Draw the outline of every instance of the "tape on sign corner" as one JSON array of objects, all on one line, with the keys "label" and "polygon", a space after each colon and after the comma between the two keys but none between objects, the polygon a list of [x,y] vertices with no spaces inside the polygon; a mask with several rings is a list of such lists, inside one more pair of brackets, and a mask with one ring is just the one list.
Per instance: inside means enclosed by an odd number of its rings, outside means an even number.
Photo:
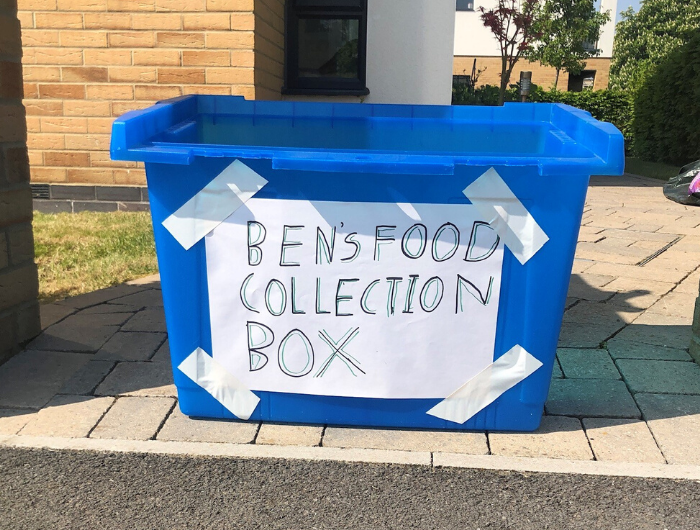
[{"label": "tape on sign corner", "polygon": [[248,389],[211,356],[198,347],[177,368],[205,390],[228,410],[238,418],[248,421],[261,399]]},{"label": "tape on sign corner", "polygon": [[530,213],[512,191],[494,168],[490,168],[465,189],[463,193],[485,218],[519,261],[523,265],[540,250],[549,239]]},{"label": "tape on sign corner", "polygon": [[170,216],[163,221],[163,225],[187,251],[190,248],[214,229],[266,185],[268,181],[239,160],[235,160],[201,190]]},{"label": "tape on sign corner", "polygon": [[486,368],[428,411],[427,414],[449,421],[460,424],[464,423],[484,408],[492,403],[505,392],[528,377],[542,366],[541,362],[519,345],[516,345]]}]

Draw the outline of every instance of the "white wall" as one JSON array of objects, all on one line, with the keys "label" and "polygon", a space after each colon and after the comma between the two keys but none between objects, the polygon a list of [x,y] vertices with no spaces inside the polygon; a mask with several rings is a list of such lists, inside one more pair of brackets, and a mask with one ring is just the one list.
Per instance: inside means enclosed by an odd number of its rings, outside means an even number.
[{"label": "white wall", "polygon": [[[500,57],[500,52],[497,41],[489,29],[483,26],[479,11],[469,12],[460,11],[456,13],[454,47],[454,56],[491,56]],[[611,58],[615,28],[615,15],[617,8],[617,0],[601,0],[601,11],[610,11],[612,20],[603,26],[599,40],[598,46],[602,51],[599,57]],[[497,4],[497,0],[475,0],[475,10],[483,6],[486,10],[494,8]]]},{"label": "white wall", "polygon": [[439,104],[450,104],[451,96],[456,0],[368,0],[367,55],[367,86],[371,92],[364,101],[378,103]]}]

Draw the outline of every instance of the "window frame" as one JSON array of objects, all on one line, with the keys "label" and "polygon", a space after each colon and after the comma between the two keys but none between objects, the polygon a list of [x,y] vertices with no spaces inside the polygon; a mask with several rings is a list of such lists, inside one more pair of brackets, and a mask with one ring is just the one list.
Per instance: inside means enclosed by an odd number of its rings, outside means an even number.
[{"label": "window frame", "polygon": [[[461,3],[460,0],[457,0],[456,11],[459,12],[475,12],[474,0],[463,0]],[[467,5],[471,4],[471,7],[461,7],[460,4],[462,3],[466,3]]]},{"label": "window frame", "polygon": [[[283,94],[290,95],[349,95],[362,96],[370,94],[366,84],[367,35],[367,0],[287,0],[285,8],[285,57]],[[354,79],[325,77],[313,78],[299,76],[299,57],[298,40],[300,19],[351,19],[359,21],[358,34],[358,78]]]}]

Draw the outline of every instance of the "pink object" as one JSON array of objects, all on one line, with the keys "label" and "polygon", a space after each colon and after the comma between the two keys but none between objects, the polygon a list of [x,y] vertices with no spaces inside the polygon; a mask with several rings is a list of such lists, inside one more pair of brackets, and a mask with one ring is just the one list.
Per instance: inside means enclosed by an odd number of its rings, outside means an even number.
[{"label": "pink object", "polygon": [[688,191],[689,195],[700,195],[700,170],[698,173],[693,179],[690,184],[689,189]]}]

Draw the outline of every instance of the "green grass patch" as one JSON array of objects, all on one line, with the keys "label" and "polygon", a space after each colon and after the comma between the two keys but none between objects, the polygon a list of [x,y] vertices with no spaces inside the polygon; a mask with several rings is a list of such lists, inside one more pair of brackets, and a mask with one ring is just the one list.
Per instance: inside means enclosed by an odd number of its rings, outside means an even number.
[{"label": "green grass patch", "polygon": [[35,211],[33,224],[34,230],[36,263],[38,267],[40,287],[39,298],[41,302],[49,302],[115,285],[158,272],[150,213],[140,213],[113,212],[107,213],[85,212],[74,214],[43,214]]},{"label": "green grass patch", "polygon": [[673,176],[677,175],[680,169],[680,167],[670,165],[663,163],[645,161],[637,158],[626,157],[625,170],[628,173],[666,181]]}]

